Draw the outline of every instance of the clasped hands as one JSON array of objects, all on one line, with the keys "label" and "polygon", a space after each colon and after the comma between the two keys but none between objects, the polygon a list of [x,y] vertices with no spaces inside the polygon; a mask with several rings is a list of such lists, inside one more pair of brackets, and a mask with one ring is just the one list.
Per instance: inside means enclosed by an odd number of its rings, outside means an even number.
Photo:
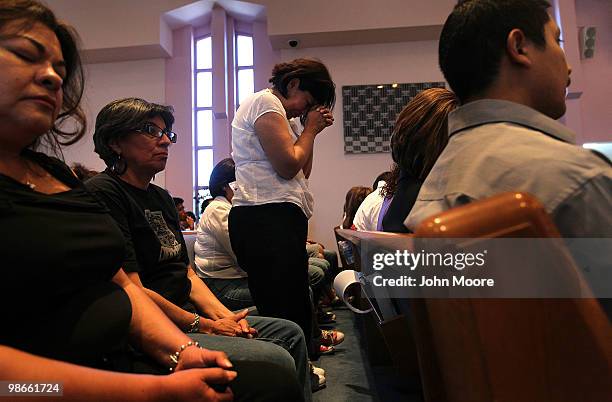
[{"label": "clasped hands", "polygon": [[201,328],[200,332],[213,334],[217,335],[248,338],[249,339],[257,337],[258,334],[256,329],[251,327],[250,326],[245,318],[248,314],[248,310],[247,309],[227,317],[215,320],[205,320],[202,323],[204,328]]},{"label": "clasped hands", "polygon": [[216,351],[200,348],[196,346],[191,346],[183,350],[179,357],[178,363],[172,375],[164,377],[167,381],[166,387],[171,390],[170,394],[174,394],[172,399],[178,400],[233,401],[233,393],[228,386],[237,376],[237,372],[232,370],[232,365],[224,352]]},{"label": "clasped hands", "polygon": [[322,106],[316,106],[308,112],[306,119],[305,126],[312,125],[318,133],[325,128],[332,125],[334,121],[334,118],[330,109]]}]

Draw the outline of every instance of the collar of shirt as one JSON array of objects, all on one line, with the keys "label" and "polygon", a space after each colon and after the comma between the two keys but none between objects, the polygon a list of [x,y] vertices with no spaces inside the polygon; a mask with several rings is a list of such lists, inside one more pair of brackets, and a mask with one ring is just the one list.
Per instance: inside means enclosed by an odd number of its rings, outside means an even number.
[{"label": "collar of shirt", "polygon": [[219,195],[220,196],[216,196],[213,200],[215,201],[219,201],[223,203],[231,205],[231,203],[225,196]]},{"label": "collar of shirt", "polygon": [[575,143],[575,134],[567,127],[527,106],[508,101],[488,99],[484,99],[468,103],[451,112],[448,120],[449,136],[454,135],[463,130],[490,123],[513,123],[530,128],[562,141],[573,144]]}]

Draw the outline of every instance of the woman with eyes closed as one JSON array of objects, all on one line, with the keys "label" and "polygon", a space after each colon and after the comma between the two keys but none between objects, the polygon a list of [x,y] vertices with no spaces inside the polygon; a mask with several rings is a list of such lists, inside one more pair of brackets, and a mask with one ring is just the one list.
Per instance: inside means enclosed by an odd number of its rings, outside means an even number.
[{"label": "woman with eyes closed", "polygon": [[[62,401],[146,401],[231,400],[234,395],[226,385],[230,383],[236,397],[247,398],[262,389],[257,383],[250,389],[240,388],[234,380],[237,375],[225,354],[200,348],[167,318],[142,290],[131,282],[121,268],[125,250],[122,234],[105,207],[88,191],[63,162],[35,150],[42,146],[49,152],[58,151],[60,146],[78,141],[85,131],[85,119],[80,107],[84,84],[75,33],[66,25],[56,19],[52,11],[38,2],[29,0],[3,0],[0,4],[0,161],[0,226],[3,232],[0,247],[3,277],[0,283],[0,315],[3,321],[0,336],[0,379],[4,381],[48,384],[61,383],[63,388]],[[109,371],[136,367],[136,360],[123,361],[137,354],[149,374],[129,374]],[[62,130],[61,122],[69,118],[74,121],[74,131]],[[260,371],[262,367],[242,369],[235,365],[240,375]],[[37,397],[20,396],[20,400],[31,400]]]}]

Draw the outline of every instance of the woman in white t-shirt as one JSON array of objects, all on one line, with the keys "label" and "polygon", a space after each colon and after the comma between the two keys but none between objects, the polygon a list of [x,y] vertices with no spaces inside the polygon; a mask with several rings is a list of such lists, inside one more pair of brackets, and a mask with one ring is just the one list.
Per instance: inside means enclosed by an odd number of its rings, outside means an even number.
[{"label": "woman in white t-shirt", "polygon": [[[232,122],[232,155],[236,165],[236,185],[229,218],[229,228],[231,244],[240,267],[247,272],[250,291],[260,314],[288,319],[297,323],[303,330],[307,339],[312,339],[311,308],[308,287],[308,263],[304,245],[307,237],[307,221],[313,212],[313,197],[309,190],[307,180],[311,172],[315,137],[325,128],[333,124],[332,108],[335,101],[335,86],[326,67],[319,60],[298,59],[276,65],[272,72],[272,88],[259,91],[243,101]],[[297,117],[301,119],[304,129],[298,134],[297,125],[289,120]]]}]

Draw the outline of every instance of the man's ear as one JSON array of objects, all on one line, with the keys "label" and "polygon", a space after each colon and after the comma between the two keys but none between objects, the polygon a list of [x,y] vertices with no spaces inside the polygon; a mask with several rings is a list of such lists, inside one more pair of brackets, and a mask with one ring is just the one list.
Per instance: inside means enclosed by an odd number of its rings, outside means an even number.
[{"label": "man's ear", "polygon": [[523,33],[520,29],[512,29],[508,35],[506,46],[506,52],[511,63],[518,64],[527,67],[531,66],[532,62],[530,57],[530,43]]}]

